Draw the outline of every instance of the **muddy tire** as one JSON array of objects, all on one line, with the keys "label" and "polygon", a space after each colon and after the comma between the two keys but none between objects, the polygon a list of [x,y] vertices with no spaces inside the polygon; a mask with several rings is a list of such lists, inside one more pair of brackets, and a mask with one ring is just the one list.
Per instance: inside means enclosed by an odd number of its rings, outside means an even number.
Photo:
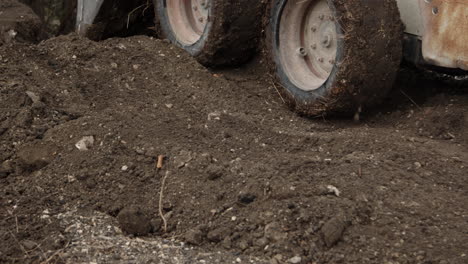
[{"label": "muddy tire", "polygon": [[380,1],[368,0],[272,0],[268,11],[269,15],[265,43],[267,54],[282,99],[292,108],[299,113],[311,116],[323,115],[332,113],[350,115],[363,108],[375,105],[388,93],[392,86],[402,58],[402,41],[403,27],[395,0],[384,0]]},{"label": "muddy tire", "polygon": [[214,66],[237,65],[244,63],[254,54],[257,49],[261,33],[261,16],[264,10],[263,1],[241,0],[234,1],[212,0],[194,0],[190,1],[174,0],[154,0],[157,28],[161,31],[161,35],[188,52],[202,64],[206,66]]}]

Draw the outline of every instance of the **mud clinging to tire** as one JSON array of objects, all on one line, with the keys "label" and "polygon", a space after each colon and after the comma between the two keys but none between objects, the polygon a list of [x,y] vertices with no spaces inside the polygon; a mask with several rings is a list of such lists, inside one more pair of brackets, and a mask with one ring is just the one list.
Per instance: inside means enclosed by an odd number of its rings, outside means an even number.
[{"label": "mud clinging to tire", "polygon": [[247,61],[256,51],[261,33],[261,15],[265,9],[263,1],[240,0],[236,1],[208,0],[192,0],[188,1],[178,0],[171,1],[165,0],[154,0],[157,28],[161,31],[161,35],[184,49],[197,59],[200,63],[206,66],[215,66],[238,65]]},{"label": "mud clinging to tire", "polygon": [[267,29],[266,47],[271,68],[283,98],[289,106],[299,113],[309,115],[322,115],[326,113],[351,114],[359,109],[376,104],[391,88],[402,57],[402,37],[403,29],[395,0],[374,1],[338,0],[312,0],[308,1],[290,0],[272,0],[269,10],[269,22]]}]

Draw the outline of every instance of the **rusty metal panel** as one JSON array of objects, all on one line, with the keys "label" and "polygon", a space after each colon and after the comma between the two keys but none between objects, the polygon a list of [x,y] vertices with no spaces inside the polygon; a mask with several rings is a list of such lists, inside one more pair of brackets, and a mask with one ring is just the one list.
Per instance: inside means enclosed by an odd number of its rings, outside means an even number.
[{"label": "rusty metal panel", "polygon": [[460,68],[464,70],[468,70],[468,0],[419,0],[423,19],[424,31],[422,52],[425,60],[429,63],[438,66],[450,68]]}]

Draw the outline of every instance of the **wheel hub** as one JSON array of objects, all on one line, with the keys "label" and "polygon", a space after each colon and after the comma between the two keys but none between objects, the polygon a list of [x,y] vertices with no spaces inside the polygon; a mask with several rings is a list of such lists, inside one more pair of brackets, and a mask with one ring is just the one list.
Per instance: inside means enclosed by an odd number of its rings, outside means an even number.
[{"label": "wheel hub", "polygon": [[197,42],[202,36],[207,25],[209,18],[211,4],[211,0],[170,0],[166,2],[167,4],[167,14],[173,31],[180,42],[185,45],[191,45]]},{"label": "wheel hub", "polygon": [[[280,22],[279,38],[280,42],[279,50],[283,68],[291,81],[302,90],[309,91],[320,88],[328,79],[335,65],[338,47],[338,37],[334,15],[326,0],[289,0],[284,7]],[[304,49],[298,55],[297,51]]]}]

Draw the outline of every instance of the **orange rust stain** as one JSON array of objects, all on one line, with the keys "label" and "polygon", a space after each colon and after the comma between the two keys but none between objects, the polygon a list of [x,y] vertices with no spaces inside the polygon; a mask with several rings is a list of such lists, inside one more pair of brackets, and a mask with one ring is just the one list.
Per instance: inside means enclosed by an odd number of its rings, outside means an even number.
[{"label": "orange rust stain", "polygon": [[423,52],[425,59],[429,62],[440,66],[447,67],[460,68],[468,70],[468,0],[433,0],[430,4],[425,1],[420,1],[423,12],[423,16],[425,31],[423,42]]}]

